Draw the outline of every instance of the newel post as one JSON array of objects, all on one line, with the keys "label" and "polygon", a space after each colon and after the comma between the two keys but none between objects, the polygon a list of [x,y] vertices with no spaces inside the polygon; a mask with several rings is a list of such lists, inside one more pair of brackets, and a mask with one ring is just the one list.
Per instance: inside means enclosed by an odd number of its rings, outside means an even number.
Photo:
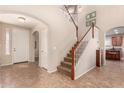
[{"label": "newel post", "polygon": [[75,60],[74,62],[75,58],[74,47],[72,47],[72,70],[71,77],[73,81],[74,79],[74,64]]}]

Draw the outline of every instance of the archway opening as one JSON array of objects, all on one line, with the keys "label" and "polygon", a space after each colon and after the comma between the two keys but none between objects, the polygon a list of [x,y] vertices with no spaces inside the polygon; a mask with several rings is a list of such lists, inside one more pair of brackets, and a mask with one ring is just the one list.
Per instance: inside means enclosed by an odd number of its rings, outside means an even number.
[{"label": "archway opening", "polygon": [[34,46],[33,45],[34,49],[34,60],[37,65],[39,65],[39,33],[40,32],[37,31],[33,32],[32,36],[33,34],[33,37],[34,41],[33,39],[33,44]]},{"label": "archway opening", "polygon": [[106,59],[106,62],[111,62],[109,61],[116,62],[123,62],[124,60],[124,26],[119,26],[121,27],[116,27],[112,28],[106,32],[105,37],[105,48],[106,52],[105,54],[106,58],[105,56]]}]

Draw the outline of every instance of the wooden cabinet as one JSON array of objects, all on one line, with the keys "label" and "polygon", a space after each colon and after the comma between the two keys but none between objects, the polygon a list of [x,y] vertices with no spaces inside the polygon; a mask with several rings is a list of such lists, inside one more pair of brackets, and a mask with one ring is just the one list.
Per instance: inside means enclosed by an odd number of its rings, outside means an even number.
[{"label": "wooden cabinet", "polygon": [[123,37],[121,36],[115,36],[117,37],[112,37],[112,45],[115,46],[121,46],[122,44]]},{"label": "wooden cabinet", "polygon": [[121,49],[117,50],[106,50],[106,59],[111,60],[120,60],[121,56]]},{"label": "wooden cabinet", "polygon": [[96,66],[100,67],[100,50],[96,50]]}]

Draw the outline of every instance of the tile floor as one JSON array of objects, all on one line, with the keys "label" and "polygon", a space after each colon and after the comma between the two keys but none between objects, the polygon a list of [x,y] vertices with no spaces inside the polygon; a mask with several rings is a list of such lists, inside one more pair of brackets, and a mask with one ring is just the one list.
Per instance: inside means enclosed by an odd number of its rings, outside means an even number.
[{"label": "tile floor", "polygon": [[12,87],[17,88],[15,87],[22,88],[42,88],[42,87],[46,88],[50,87],[51,88],[69,88],[73,87],[78,88],[90,88],[90,87],[94,88],[98,88],[105,87],[103,88],[120,87],[124,87],[124,62],[119,62],[107,61],[107,65],[99,68],[100,67],[97,67],[87,73],[77,80],[73,81],[67,76],[61,74],[57,72],[56,72],[52,74],[47,73],[45,70],[38,67],[37,66],[36,64],[28,63],[15,64],[11,66],[8,66],[0,67],[0,87],[5,88],[14,88]]}]

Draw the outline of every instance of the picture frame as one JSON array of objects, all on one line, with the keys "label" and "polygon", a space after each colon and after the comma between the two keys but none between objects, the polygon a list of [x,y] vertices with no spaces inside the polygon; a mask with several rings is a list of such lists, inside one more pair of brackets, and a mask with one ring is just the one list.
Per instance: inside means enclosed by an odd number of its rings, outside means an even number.
[{"label": "picture frame", "polygon": [[96,24],[96,19],[93,19],[89,21],[86,21],[86,27],[91,26],[92,23]]},{"label": "picture frame", "polygon": [[86,27],[91,26],[92,22],[95,24],[96,24],[96,11],[93,12],[86,15]]},{"label": "picture frame", "polygon": [[86,20],[89,20],[90,18],[90,14],[86,15]]},{"label": "picture frame", "polygon": [[96,11],[95,11],[90,14],[90,18],[95,18],[96,16]]}]

